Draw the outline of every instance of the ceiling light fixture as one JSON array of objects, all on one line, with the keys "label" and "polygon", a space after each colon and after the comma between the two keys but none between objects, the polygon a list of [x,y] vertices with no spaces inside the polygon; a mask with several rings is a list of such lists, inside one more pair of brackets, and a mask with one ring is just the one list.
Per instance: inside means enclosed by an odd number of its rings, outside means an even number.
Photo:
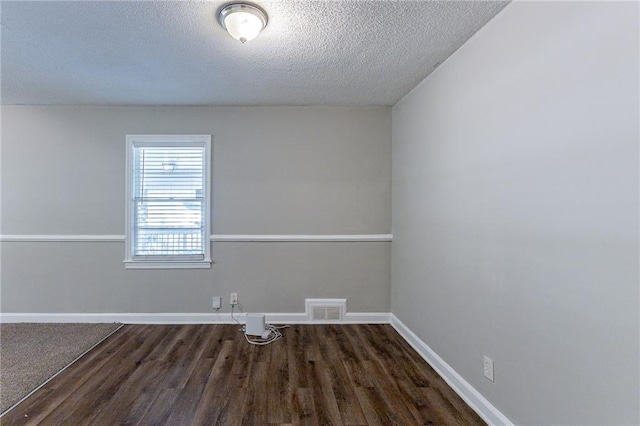
[{"label": "ceiling light fixture", "polygon": [[243,43],[253,39],[258,35],[267,24],[268,20],[267,14],[263,10],[256,6],[248,3],[234,3],[225,6],[218,12],[218,19],[222,27],[226,29],[231,36]]}]

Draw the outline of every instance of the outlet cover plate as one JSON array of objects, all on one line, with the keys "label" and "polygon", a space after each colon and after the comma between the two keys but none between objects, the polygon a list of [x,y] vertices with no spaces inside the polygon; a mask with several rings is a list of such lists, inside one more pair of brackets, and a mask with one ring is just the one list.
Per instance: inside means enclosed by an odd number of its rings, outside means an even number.
[{"label": "outlet cover plate", "polygon": [[494,360],[486,356],[484,356],[484,377],[491,381],[492,382],[494,382]]}]

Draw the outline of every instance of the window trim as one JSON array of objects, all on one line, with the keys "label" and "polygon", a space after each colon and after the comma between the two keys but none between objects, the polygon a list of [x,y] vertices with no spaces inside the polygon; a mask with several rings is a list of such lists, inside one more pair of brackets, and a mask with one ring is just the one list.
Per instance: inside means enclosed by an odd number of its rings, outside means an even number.
[{"label": "window trim", "polygon": [[[210,219],[211,213],[211,135],[126,135],[125,208],[125,257],[124,264],[126,269],[187,269],[210,268],[211,264]],[[204,229],[204,258],[200,260],[170,260],[165,258],[161,260],[135,259],[133,255],[134,230],[132,193],[133,175],[133,151],[135,147],[148,146],[164,146],[181,146],[186,147],[195,146],[204,148],[205,176],[204,192],[205,196]]]}]

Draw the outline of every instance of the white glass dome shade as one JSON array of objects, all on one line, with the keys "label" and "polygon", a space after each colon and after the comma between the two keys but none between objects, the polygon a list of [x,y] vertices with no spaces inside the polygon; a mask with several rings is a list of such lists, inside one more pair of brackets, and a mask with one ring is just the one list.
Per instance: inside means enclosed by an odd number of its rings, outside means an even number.
[{"label": "white glass dome shade", "polygon": [[258,35],[267,24],[267,17],[266,13],[256,6],[246,3],[229,4],[221,9],[218,15],[219,22],[227,31],[232,37],[244,43],[257,37]]}]

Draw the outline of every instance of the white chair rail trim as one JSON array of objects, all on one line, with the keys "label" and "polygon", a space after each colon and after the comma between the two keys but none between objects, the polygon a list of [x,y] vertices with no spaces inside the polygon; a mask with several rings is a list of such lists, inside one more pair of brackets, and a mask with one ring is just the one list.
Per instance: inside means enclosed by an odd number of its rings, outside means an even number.
[{"label": "white chair rail trim", "polygon": [[[320,234],[214,234],[209,237],[211,242],[383,242],[392,241],[394,235],[390,234],[334,234],[332,235]],[[46,234],[38,235],[18,234],[4,234],[0,236],[0,242],[125,242],[125,235],[93,234],[58,235]]]}]

